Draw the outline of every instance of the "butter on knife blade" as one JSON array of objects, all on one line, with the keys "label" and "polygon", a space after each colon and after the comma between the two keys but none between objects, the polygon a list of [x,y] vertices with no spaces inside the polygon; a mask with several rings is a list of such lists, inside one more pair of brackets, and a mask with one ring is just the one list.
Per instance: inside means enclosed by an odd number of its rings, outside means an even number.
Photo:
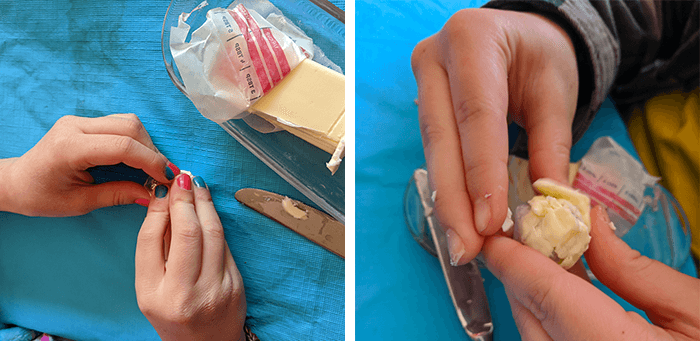
[{"label": "butter on knife blade", "polygon": [[300,202],[278,194],[258,189],[246,188],[236,192],[235,197],[238,201],[273,220],[298,233],[315,243],[334,253],[344,259],[345,243],[345,230],[344,225],[330,216],[314,208]]}]

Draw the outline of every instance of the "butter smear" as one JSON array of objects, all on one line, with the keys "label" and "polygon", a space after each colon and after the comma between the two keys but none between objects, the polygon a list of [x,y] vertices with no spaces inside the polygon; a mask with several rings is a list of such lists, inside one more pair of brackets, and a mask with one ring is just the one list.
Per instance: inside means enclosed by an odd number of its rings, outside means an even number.
[{"label": "butter smear", "polygon": [[296,219],[300,219],[303,220],[307,219],[307,213],[303,210],[302,210],[295,206],[290,198],[286,197],[282,200],[282,205],[285,211]]}]

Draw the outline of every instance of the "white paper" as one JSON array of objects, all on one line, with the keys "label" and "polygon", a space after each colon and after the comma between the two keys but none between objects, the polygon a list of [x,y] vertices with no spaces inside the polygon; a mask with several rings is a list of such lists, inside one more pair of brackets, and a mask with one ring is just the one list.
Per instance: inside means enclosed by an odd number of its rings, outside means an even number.
[{"label": "white paper", "polygon": [[188,13],[180,14],[178,26],[171,29],[170,40],[171,53],[182,77],[188,96],[203,115],[217,123],[246,116],[246,110],[258,99],[268,92],[306,57],[304,51],[289,37],[283,33],[253,10],[248,10],[242,4],[230,9],[215,8],[207,12],[207,21],[193,32],[190,41],[185,42],[191,27],[186,23]]}]

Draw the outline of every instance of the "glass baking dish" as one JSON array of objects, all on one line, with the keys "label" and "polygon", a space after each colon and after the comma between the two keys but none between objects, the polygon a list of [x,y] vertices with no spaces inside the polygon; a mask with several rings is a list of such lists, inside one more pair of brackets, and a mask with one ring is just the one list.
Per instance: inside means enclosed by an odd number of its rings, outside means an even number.
[{"label": "glass baking dish", "polygon": [[[257,157],[319,207],[338,220],[344,223],[345,205],[345,162],[343,161],[334,176],[326,167],[326,162],[330,160],[331,155],[299,138],[285,131],[270,133],[261,133],[249,126],[241,119],[231,119],[219,125]],[[326,0],[298,1],[270,0],[284,15],[305,32],[324,53],[327,58],[344,70],[345,64],[345,36],[344,11]],[[178,18],[181,13],[189,13],[202,2],[198,0],[172,0],[164,18],[161,40],[164,61],[169,75],[176,87],[186,95],[188,94],[170,51],[170,29],[178,25]],[[211,1],[199,10],[191,14],[186,22],[195,30],[206,20],[206,14],[209,9],[220,7],[227,8],[234,0],[226,1]]]}]

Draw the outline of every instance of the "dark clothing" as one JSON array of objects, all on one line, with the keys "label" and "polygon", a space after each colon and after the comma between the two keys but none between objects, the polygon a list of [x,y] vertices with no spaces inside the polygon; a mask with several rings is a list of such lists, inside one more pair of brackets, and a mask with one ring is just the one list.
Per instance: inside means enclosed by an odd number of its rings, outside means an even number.
[{"label": "dark clothing", "polygon": [[[700,11],[700,1],[615,1],[555,0],[529,1],[495,0],[488,3],[483,7],[538,13],[556,22],[568,32],[576,51],[580,82],[577,111],[572,127],[573,143],[580,139],[590,124],[605,98],[609,95],[615,103],[624,120],[628,119],[633,109],[656,95],[676,90],[687,91],[698,88],[700,76],[698,66],[700,58],[699,29]],[[527,157],[527,138],[521,134],[512,153]]]}]

